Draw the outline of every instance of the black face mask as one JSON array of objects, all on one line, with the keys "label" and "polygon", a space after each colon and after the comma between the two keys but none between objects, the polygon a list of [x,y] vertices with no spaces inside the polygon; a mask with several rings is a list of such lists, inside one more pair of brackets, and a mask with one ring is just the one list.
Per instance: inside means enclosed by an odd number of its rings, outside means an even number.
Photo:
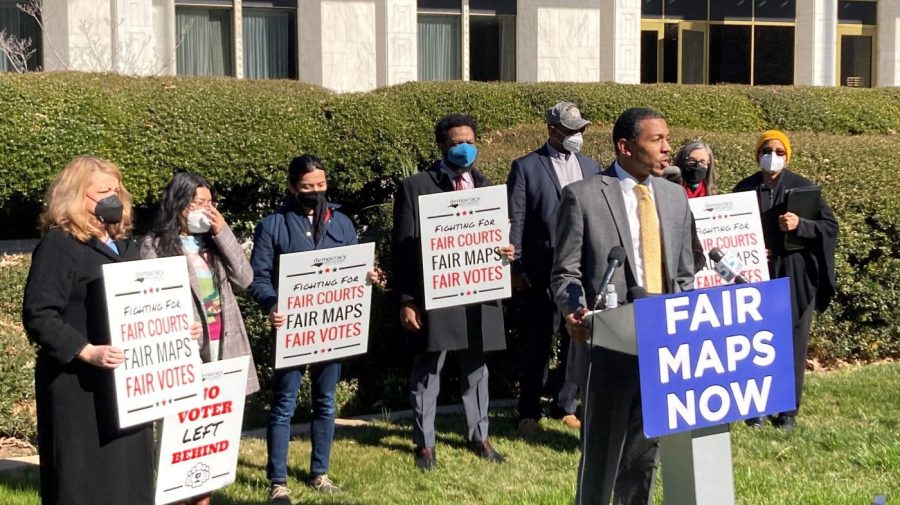
[{"label": "black face mask", "polygon": [[94,214],[101,223],[106,224],[117,224],[122,221],[124,207],[116,193],[99,200],[95,200],[96,204],[94,210]]},{"label": "black face mask", "polygon": [[310,192],[298,192],[296,196],[298,202],[303,206],[309,209],[318,209],[319,205],[325,202],[325,191],[314,191]]},{"label": "black face mask", "polygon": [[708,170],[696,164],[686,164],[682,173],[683,179],[686,184],[695,185],[705,180]]}]

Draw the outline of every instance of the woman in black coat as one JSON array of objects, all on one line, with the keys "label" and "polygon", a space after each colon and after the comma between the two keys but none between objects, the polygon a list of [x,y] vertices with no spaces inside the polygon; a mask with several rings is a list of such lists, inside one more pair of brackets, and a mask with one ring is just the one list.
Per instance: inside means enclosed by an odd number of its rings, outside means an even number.
[{"label": "woman in black coat", "polygon": [[[770,130],[761,134],[756,147],[756,158],[760,171],[740,181],[732,191],[757,191],[769,269],[771,279],[789,277],[792,305],[796,409],[771,418],[774,425],[786,431],[792,431],[801,401],[810,329],[813,310],[825,311],[835,291],[834,257],[838,226],[833,213],[823,199],[819,197],[819,207],[811,216],[803,217],[787,210],[787,190],[816,186],[813,182],[787,169],[792,152],[789,140],[782,131]],[[799,247],[785,247],[785,236],[798,239]],[[747,420],[748,425],[762,427],[764,420],[758,418]]]},{"label": "woman in black coat", "polygon": [[118,428],[112,370],[124,362],[123,351],[111,345],[101,269],[104,264],[139,259],[138,247],[128,238],[131,221],[131,197],[122,184],[121,172],[113,163],[99,158],[80,156],[72,160],[56,178],[48,190],[45,209],[41,217],[43,237],[34,252],[23,299],[23,322],[29,338],[38,347],[35,371],[42,503],[46,505],[153,504],[153,443],[151,424],[125,429]]}]

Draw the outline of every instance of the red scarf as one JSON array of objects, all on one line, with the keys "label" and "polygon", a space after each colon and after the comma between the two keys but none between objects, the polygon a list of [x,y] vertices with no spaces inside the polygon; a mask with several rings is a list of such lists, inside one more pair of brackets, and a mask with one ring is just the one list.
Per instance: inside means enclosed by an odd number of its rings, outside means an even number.
[{"label": "red scarf", "polygon": [[688,198],[692,198],[701,197],[707,196],[707,193],[705,184],[702,180],[695,189],[691,189],[688,185],[683,185],[685,191]]}]

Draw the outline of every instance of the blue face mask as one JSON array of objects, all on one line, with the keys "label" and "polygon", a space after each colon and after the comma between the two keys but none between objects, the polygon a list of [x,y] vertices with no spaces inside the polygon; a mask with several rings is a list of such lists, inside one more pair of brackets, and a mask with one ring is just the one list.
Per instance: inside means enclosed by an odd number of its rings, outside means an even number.
[{"label": "blue face mask", "polygon": [[477,149],[474,145],[466,143],[461,143],[450,148],[447,153],[447,160],[454,165],[458,167],[468,167],[473,164],[477,156]]}]

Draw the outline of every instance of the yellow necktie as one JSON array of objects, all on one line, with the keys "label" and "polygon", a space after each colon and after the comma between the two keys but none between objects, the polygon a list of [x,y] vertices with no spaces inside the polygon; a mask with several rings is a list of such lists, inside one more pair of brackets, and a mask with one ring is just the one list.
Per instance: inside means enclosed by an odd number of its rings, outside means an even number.
[{"label": "yellow necktie", "polygon": [[638,213],[640,225],[641,252],[643,265],[644,287],[648,293],[663,293],[663,279],[662,250],[657,215],[654,203],[650,196],[648,185],[638,183],[635,188],[638,194]]}]

